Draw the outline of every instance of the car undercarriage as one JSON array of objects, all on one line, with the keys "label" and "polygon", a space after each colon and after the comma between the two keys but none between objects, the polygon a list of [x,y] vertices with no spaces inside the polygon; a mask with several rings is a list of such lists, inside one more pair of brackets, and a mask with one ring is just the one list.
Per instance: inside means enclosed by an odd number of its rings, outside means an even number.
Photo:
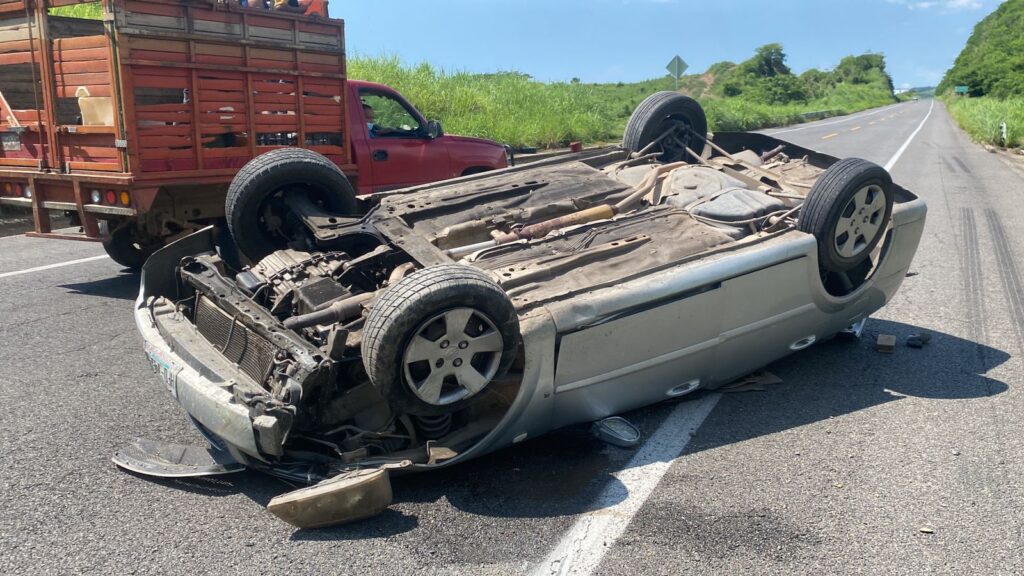
[{"label": "car undercarriage", "polygon": [[[235,237],[262,235],[260,242],[232,243],[211,227],[157,253],[145,267],[137,317],[152,365],[211,442],[245,465],[296,480],[326,482],[271,503],[270,510],[298,526],[316,526],[356,519],[380,511],[373,505],[355,511],[335,503],[334,514],[323,512],[323,498],[362,489],[385,507],[390,500],[387,473],[450,464],[564,425],[586,422],[704,388],[712,388],[835,333],[880,307],[898,286],[923,226],[924,205],[870,162],[841,161],[759,134],[727,133],[706,136],[685,121],[680,153],[674,157],[651,136],[642,149],[610,148],[367,198],[363,216],[332,213],[323,191],[313,188],[273,189],[253,207],[259,226]],[[765,344],[766,330],[776,330],[781,346]],[[807,208],[809,222],[825,222],[827,234],[807,229]],[[905,224],[909,230],[897,243],[892,231]]]}]

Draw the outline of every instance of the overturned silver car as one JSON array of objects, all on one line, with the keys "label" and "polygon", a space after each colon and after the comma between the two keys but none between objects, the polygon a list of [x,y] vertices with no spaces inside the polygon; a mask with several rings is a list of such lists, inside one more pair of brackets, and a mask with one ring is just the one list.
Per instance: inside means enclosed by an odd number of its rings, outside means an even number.
[{"label": "overturned silver car", "polygon": [[[293,525],[315,528],[380,513],[392,500],[388,474],[448,466],[563,426],[590,421],[721,385],[840,332],[882,307],[901,285],[920,239],[927,209],[919,198],[892,182],[885,169],[861,159],[838,160],[758,133],[707,133],[704,115],[696,101],[668,91],[646,99],[629,121],[623,145],[360,199],[362,216],[340,213],[334,206],[351,204],[351,187],[334,165],[305,150],[281,149],[261,156],[240,172],[228,195],[228,221],[233,243],[210,227],[161,250],[146,263],[135,315],[151,364],[217,451],[217,461],[202,469],[212,473],[242,466],[315,484],[272,500],[270,510]],[[115,456],[117,464],[146,474],[161,469],[137,452]]]}]

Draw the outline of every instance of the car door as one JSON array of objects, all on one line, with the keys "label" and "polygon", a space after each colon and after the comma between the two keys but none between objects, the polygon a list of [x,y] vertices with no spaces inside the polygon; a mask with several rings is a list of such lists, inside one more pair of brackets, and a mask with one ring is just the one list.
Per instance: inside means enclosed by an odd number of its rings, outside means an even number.
[{"label": "car door", "polygon": [[429,138],[426,123],[418,113],[396,94],[370,89],[361,89],[359,93],[367,123],[360,128],[366,131],[374,191],[388,190],[451,178],[449,155],[445,143]]}]

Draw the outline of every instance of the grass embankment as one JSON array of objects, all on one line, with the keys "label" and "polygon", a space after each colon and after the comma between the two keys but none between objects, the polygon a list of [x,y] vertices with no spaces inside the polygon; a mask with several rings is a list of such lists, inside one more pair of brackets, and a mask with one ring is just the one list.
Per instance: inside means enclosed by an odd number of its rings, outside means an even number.
[{"label": "grass embankment", "polygon": [[448,133],[485,137],[516,146],[552,146],[575,140],[594,141],[607,140],[613,136],[607,120],[612,114],[591,89],[581,84],[535,82],[525,75],[514,73],[476,74],[443,71],[426,64],[405,67],[396,57],[354,57],[349,60],[349,77],[381,83],[397,89],[428,117],[442,120]]},{"label": "grass embankment", "polygon": [[[489,138],[516,146],[556,147],[577,140],[587,143],[618,141],[630,115],[637,104],[653,92],[674,89],[674,80],[668,79],[626,84],[542,83],[520,73],[474,74],[441,70],[427,64],[408,66],[395,57],[357,57],[349,59],[349,77],[387,84],[400,91],[428,117],[442,120],[448,132]],[[827,111],[831,114],[845,114],[892,103],[891,93],[874,85],[849,85],[839,84],[824,97],[801,103],[770,105],[743,98],[700,97],[707,114],[711,130],[749,130],[801,122],[806,113]]]},{"label": "grass embankment", "polygon": [[48,13],[56,16],[77,18],[98,20],[102,18],[102,6],[100,2],[92,2],[52,8],[48,9]]},{"label": "grass embankment", "polygon": [[[1010,147],[1024,147],[1024,98],[1010,98],[1002,100],[991,97],[974,98],[948,97],[946,100],[949,112],[954,119],[974,140],[985,143]],[[1007,125],[1007,142],[1000,142],[1000,125],[1004,121]]]}]

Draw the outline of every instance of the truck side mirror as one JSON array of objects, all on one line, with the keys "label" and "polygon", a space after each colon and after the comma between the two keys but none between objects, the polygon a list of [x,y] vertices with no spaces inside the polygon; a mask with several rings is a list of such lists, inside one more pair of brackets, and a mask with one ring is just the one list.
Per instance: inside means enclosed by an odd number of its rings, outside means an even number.
[{"label": "truck side mirror", "polygon": [[427,134],[430,139],[435,139],[444,135],[443,129],[441,123],[436,120],[429,120],[427,124]]}]

